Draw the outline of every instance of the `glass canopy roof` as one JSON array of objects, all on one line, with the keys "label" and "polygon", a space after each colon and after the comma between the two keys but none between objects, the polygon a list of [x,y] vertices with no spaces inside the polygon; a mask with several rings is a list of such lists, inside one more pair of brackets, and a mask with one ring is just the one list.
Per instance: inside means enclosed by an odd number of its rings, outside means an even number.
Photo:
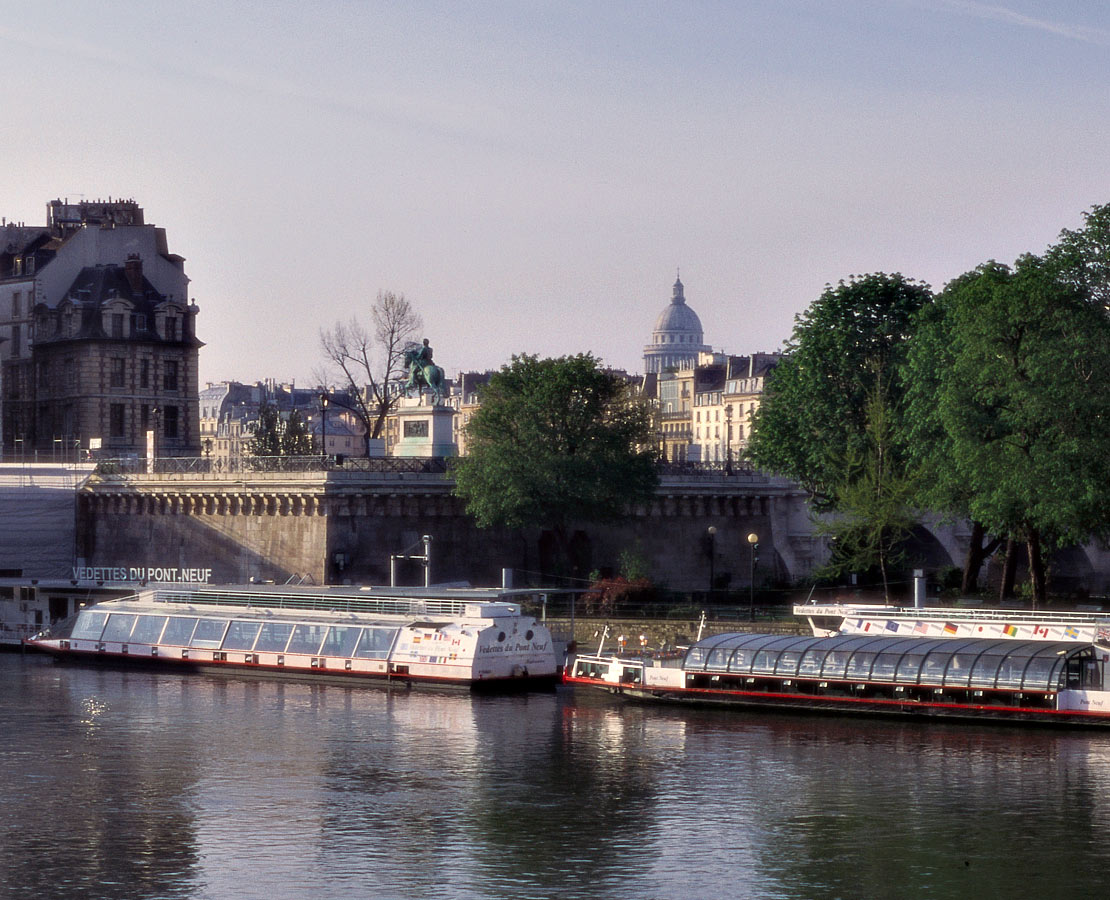
[{"label": "glass canopy roof", "polygon": [[685,671],[811,679],[856,681],[966,688],[1055,691],[1067,687],[1101,687],[1101,676],[1094,646],[1075,642],[1022,641],[1013,639],[896,637],[864,635],[809,637],[739,633],[728,633],[705,638],[687,651],[684,666]]}]

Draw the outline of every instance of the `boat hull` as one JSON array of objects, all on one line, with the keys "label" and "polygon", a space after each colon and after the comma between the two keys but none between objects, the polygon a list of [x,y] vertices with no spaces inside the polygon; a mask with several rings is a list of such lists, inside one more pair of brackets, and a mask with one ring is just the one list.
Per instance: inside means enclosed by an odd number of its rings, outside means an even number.
[{"label": "boat hull", "polygon": [[88,666],[145,671],[252,678],[357,687],[380,687],[405,690],[413,687],[481,692],[506,692],[553,689],[561,680],[561,672],[532,675],[524,673],[511,677],[474,678],[441,676],[410,672],[349,670],[336,668],[240,662],[232,660],[181,659],[170,656],[147,656],[125,653],[64,650],[28,640],[24,645],[28,651],[49,656],[59,665]]},{"label": "boat hull", "polygon": [[948,703],[932,701],[910,701],[876,698],[824,697],[815,695],[756,691],[668,688],[661,689],[632,684],[617,685],[601,680],[567,676],[566,684],[603,690],[628,700],[646,703],[685,705],[755,711],[896,717],[906,719],[937,719],[1087,727],[1110,727],[1110,713],[1006,706],[987,704]]}]

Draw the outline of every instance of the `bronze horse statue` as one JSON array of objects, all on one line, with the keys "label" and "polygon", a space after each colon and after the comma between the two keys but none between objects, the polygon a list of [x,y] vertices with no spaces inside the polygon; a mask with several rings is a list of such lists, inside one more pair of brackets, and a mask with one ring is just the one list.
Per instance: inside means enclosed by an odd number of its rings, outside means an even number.
[{"label": "bronze horse statue", "polygon": [[406,394],[413,388],[421,390],[426,386],[431,390],[433,405],[437,405],[443,400],[444,392],[444,370],[433,362],[431,356],[431,349],[426,338],[422,346],[413,346],[405,350],[403,354],[404,365],[408,369],[409,375],[405,387]]}]

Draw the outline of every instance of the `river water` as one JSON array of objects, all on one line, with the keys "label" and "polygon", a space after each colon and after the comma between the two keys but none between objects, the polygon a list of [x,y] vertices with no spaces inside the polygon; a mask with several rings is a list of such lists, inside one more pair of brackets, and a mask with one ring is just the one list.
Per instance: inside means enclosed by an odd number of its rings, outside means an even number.
[{"label": "river water", "polygon": [[725,898],[1044,897],[1100,893],[1110,877],[1110,734],[812,716],[787,716],[624,705],[606,695],[564,690],[509,697],[294,684],[258,680],[58,666],[44,658],[0,653],[0,898],[267,898]]}]

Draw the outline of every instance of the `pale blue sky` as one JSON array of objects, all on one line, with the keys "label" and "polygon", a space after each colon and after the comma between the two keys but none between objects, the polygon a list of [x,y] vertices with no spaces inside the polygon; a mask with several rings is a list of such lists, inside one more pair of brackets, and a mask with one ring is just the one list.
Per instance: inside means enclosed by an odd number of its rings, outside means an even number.
[{"label": "pale blue sky", "polygon": [[1040,251],[1093,204],[1110,202],[1110,3],[1018,0],[774,0],[648,3],[82,2],[45,3],[0,25],[6,103],[0,125],[0,214],[39,224],[52,198],[134,197],[184,257],[201,314],[202,380],[280,378],[308,382],[319,364],[318,327],[365,311],[379,288],[404,292],[425,318],[425,330],[448,373],[501,366],[516,351],[554,355],[590,350],[611,364],[638,372],[654,318],[668,302],[677,267],[712,346],[735,353],[775,349],[826,283],[867,271],[899,271],[938,286],[985,260]]}]

